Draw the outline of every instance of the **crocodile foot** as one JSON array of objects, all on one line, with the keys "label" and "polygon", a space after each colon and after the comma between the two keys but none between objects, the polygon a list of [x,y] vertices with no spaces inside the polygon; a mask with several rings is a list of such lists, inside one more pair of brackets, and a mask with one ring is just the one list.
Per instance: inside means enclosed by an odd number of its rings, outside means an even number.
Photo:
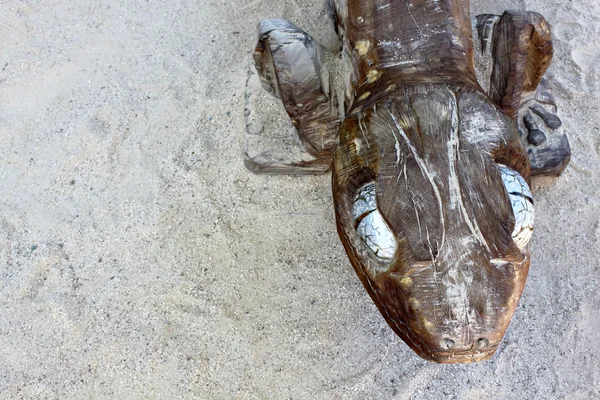
[{"label": "crocodile foot", "polygon": [[337,97],[327,69],[322,67],[324,57],[322,47],[306,33],[285,19],[268,19],[260,22],[258,43],[254,53],[254,66],[250,68],[246,91],[246,136],[244,152],[246,167],[255,173],[280,174],[310,174],[323,173],[329,170],[338,139],[340,116]]},{"label": "crocodile foot", "polygon": [[552,58],[552,44],[550,26],[539,13],[513,10],[505,12],[502,16],[485,14],[477,17],[475,26],[481,42],[475,44],[480,49],[477,54],[481,72],[480,81],[492,100],[509,115],[516,119],[523,143],[527,149],[531,166],[531,176],[559,176],[569,163],[571,152],[567,136],[562,130],[562,124],[557,114],[557,107],[549,85],[544,76]]},{"label": "crocodile foot", "polygon": [[562,128],[562,123],[557,114],[557,107],[547,80],[542,79],[534,95],[521,103],[517,120],[522,141],[526,146],[532,170],[532,176],[559,176],[570,161],[571,151],[568,139]]}]

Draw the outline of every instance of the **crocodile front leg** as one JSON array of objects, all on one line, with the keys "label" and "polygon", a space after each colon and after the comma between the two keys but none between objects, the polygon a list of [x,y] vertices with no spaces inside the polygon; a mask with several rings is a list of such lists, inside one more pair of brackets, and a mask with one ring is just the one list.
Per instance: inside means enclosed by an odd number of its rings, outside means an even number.
[{"label": "crocodile front leg", "polygon": [[[330,168],[335,147],[337,143],[340,121],[338,102],[329,77],[323,67],[323,52],[320,45],[306,33],[285,19],[267,19],[259,23],[259,39],[254,54],[254,61],[257,75],[251,70],[247,91],[245,165],[251,170],[258,173],[293,173],[298,174],[326,172]],[[294,126],[277,126],[269,121],[273,122],[275,109],[282,106]],[[273,103],[271,109],[256,110],[261,108],[269,100]],[[269,99],[257,83],[259,78],[264,90],[275,97]],[[271,147],[278,147],[278,151]]]},{"label": "crocodile front leg", "polygon": [[481,15],[477,17],[477,29],[480,39],[481,51],[492,57],[492,62],[488,93],[491,99],[507,114],[517,120],[522,139],[527,149],[533,176],[559,176],[570,160],[570,147],[566,135],[557,130],[563,125],[556,114],[557,110],[555,101],[547,82],[543,77],[552,59],[552,41],[549,23],[539,14],[534,12],[508,10],[502,16],[490,15]]}]

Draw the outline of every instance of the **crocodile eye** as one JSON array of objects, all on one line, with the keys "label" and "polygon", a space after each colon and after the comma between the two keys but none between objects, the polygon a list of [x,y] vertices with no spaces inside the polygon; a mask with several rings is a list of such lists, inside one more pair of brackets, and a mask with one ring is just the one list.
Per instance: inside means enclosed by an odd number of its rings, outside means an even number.
[{"label": "crocodile eye", "polygon": [[514,241],[518,248],[523,251],[526,247],[531,239],[534,227],[534,205],[531,191],[527,183],[521,175],[515,171],[505,166],[501,165],[499,167],[502,179],[510,199],[515,219],[515,226],[512,235]]},{"label": "crocodile eye", "polygon": [[353,210],[354,225],[359,236],[363,242],[376,257],[384,261],[388,261],[392,259],[396,251],[396,240],[394,235],[387,225],[377,208],[376,204],[375,183],[370,183],[362,188],[355,197],[353,204]]}]

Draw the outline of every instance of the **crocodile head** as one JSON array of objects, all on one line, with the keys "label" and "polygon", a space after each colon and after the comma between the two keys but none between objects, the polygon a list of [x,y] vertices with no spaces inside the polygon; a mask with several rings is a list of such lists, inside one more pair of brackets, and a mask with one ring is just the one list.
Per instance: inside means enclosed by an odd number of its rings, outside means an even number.
[{"label": "crocodile head", "polygon": [[338,231],[350,260],[362,282],[390,326],[405,342],[423,358],[444,363],[464,363],[486,359],[493,355],[505,332],[523,290],[529,267],[529,242],[533,227],[533,203],[528,185],[529,164],[513,120],[493,105],[487,97],[475,89],[463,88],[453,90],[444,84],[397,90],[371,107],[351,113],[343,124],[334,163],[333,188]]}]

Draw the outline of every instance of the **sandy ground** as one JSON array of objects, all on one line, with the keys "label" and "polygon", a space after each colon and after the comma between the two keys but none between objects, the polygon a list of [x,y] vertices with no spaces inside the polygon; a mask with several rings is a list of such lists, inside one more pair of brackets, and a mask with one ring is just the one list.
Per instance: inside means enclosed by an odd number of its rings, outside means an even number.
[{"label": "sandy ground", "polygon": [[244,86],[257,22],[262,18],[284,16],[313,33],[325,22],[322,0],[105,1],[3,0],[0,8],[0,398],[63,399],[105,398],[296,399],[452,399],[587,399],[600,398],[600,295],[599,276],[600,141],[598,116],[600,96],[600,4],[595,0],[560,1],[473,1],[474,12],[500,12],[507,7],[539,10],[553,24],[555,61],[549,73],[574,154],[570,165],[561,179],[536,189],[537,228],[533,243],[531,271],[526,291],[499,352],[491,361],[469,366],[440,366],[421,360],[389,329],[350,268],[335,229],[328,177],[268,177],[252,175],[242,165]]}]

